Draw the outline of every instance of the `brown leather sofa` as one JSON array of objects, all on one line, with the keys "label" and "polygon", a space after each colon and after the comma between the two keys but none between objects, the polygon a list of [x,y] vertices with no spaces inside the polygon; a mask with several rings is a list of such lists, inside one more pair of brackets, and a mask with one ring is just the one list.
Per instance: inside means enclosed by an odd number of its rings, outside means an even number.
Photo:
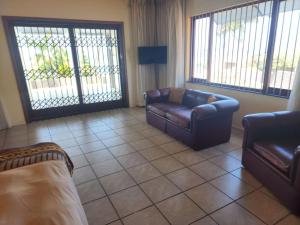
[{"label": "brown leather sofa", "polygon": [[299,214],[300,212],[300,112],[291,112],[283,111],[285,112],[263,113],[248,115],[243,118],[243,125],[245,130],[244,135],[243,148],[242,163],[247,170],[248,170],[267,187],[269,188],[278,199],[292,211]]},{"label": "brown leather sofa", "polygon": [[169,135],[181,141],[196,150],[202,149],[223,143],[228,142],[231,135],[232,117],[234,112],[238,110],[239,106],[239,102],[232,98],[212,93],[196,90],[172,88],[165,88],[163,89],[153,90],[145,92],[146,108],[146,118],[148,123],[163,131]]}]

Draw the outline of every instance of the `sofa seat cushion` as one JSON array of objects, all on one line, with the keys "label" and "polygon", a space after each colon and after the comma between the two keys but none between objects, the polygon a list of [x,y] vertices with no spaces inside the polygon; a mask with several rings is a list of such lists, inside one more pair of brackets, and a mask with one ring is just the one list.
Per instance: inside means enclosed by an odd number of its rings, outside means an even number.
[{"label": "sofa seat cushion", "polygon": [[290,169],[292,165],[295,150],[300,143],[299,139],[297,138],[290,138],[288,139],[281,139],[277,140],[263,141],[255,142],[253,147],[255,151],[256,152],[265,159],[269,162],[275,167],[287,175],[289,175]]},{"label": "sofa seat cushion", "polygon": [[177,110],[170,110],[167,114],[166,112],[166,117],[171,121],[180,126],[184,128],[190,128],[190,124],[191,120],[192,109],[181,109]]},{"label": "sofa seat cushion", "polygon": [[174,111],[186,108],[185,106],[172,103],[152,103],[154,104],[147,105],[147,110],[157,114],[161,116],[166,117],[166,112],[167,114],[170,110],[173,111]]}]

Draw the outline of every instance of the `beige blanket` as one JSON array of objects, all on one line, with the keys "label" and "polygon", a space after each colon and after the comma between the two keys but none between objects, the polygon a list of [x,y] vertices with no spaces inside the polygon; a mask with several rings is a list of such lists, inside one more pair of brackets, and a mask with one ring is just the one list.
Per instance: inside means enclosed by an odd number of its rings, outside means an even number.
[{"label": "beige blanket", "polygon": [[79,199],[76,189],[64,161],[58,160],[52,160],[38,163],[1,172],[0,175],[0,224],[3,225],[88,225],[87,220]]}]

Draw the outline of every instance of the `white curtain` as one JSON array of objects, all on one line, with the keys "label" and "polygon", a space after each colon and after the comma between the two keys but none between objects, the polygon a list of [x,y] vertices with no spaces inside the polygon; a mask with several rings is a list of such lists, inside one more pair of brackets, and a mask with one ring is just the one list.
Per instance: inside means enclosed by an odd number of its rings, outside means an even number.
[{"label": "white curtain", "polygon": [[[130,3],[132,20],[133,40],[133,46],[136,52],[139,46],[159,46],[166,45],[168,50],[168,63],[165,65],[158,65],[159,76],[159,87],[184,87],[184,5],[184,0],[131,0]],[[137,105],[141,106],[144,105],[143,93],[147,90],[155,88],[155,69],[154,65],[139,65],[137,57],[136,58],[136,71]]]},{"label": "white curtain", "polygon": [[7,128],[7,124],[6,119],[4,113],[3,106],[2,108],[1,98],[0,101],[0,130]]},{"label": "white curtain", "polygon": [[295,78],[291,94],[288,104],[288,110],[293,111],[300,111],[300,60],[299,60],[296,72],[295,74]]},{"label": "white curtain", "polygon": [[141,106],[144,105],[143,93],[147,90],[155,88],[155,73],[153,65],[139,65],[137,55],[138,47],[143,46],[153,46],[156,44],[155,37],[155,0],[131,0],[130,3],[131,10],[131,14],[133,37],[133,47],[136,52],[135,57],[136,55],[135,63],[136,61],[136,75],[137,105]]},{"label": "white curtain", "polygon": [[184,46],[184,24],[185,26],[184,17],[185,19],[184,13],[185,13],[183,0],[157,0],[157,29],[158,45],[166,45],[168,49],[168,61],[167,65],[159,65],[159,81],[160,87],[184,87]]}]

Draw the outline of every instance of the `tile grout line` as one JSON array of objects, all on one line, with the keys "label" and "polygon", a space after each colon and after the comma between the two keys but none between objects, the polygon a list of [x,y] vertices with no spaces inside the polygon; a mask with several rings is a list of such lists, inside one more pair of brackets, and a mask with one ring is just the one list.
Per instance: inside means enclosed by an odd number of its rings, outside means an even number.
[{"label": "tile grout line", "polygon": [[[123,219],[138,212],[150,207],[154,206],[166,220],[170,225],[171,223],[169,221],[162,213],[159,209],[154,203],[148,196],[144,191],[138,184],[138,183],[135,182],[135,180],[130,173],[129,174],[125,167],[121,164],[117,158],[113,155],[113,157],[119,164],[123,169],[133,180],[137,185],[134,185],[138,187],[140,191],[142,191],[145,196],[152,204],[153,205],[148,206],[145,208],[141,209],[123,217],[120,217],[120,219],[123,225]],[[134,187],[134,186],[128,188],[115,193],[113,194],[115,194],[128,189]],[[110,199],[109,195],[106,195],[108,196],[106,197]],[[99,183],[101,183],[100,181],[99,179]],[[146,159],[145,159],[146,161],[148,160]],[[111,204],[113,204],[112,201]],[[144,158],[143,155],[142,157]],[[119,213],[118,215],[120,216]]]},{"label": "tile grout line", "polygon": [[[223,176],[227,174],[230,174],[242,181],[253,187],[252,185],[238,177],[231,173],[234,171],[240,169],[238,168],[228,172],[228,171],[225,170],[228,173],[225,174],[220,176]],[[234,202],[235,202],[244,197],[262,188],[260,187],[258,188],[254,187],[254,190],[248,193],[233,201]],[[93,169],[92,165],[87,159],[85,154],[87,153],[82,152],[83,157],[85,158],[88,163],[87,167],[88,166],[92,169]],[[238,203],[236,203],[250,213],[252,215],[253,215],[259,219],[256,215],[252,213],[248,210],[246,209]],[[109,149],[110,148],[104,148],[112,154],[113,158],[117,160],[118,161],[115,156],[116,155],[113,155]],[[236,158],[230,155],[228,155],[229,152],[221,152],[224,154],[225,154],[230,157],[236,159]],[[277,223],[285,218],[290,215],[290,213],[284,217],[280,219],[276,222],[274,223]],[[50,132],[48,124],[47,123],[47,128],[49,132],[51,139],[52,137],[51,132]],[[208,158],[204,158],[206,159],[201,162],[205,161],[209,161],[210,163],[209,159],[215,157],[212,157]],[[101,182],[100,182],[98,177],[96,175],[96,178],[98,181],[101,187],[102,187]],[[187,167],[184,163],[184,168],[180,168],[183,169],[185,168],[190,169],[188,165]],[[150,163],[152,165],[150,160],[146,159],[146,163]],[[114,130],[120,128],[112,128],[110,127],[111,130],[115,132]],[[105,198],[106,196],[109,200],[109,195],[105,192],[106,194]],[[5,132],[5,142],[6,140],[7,132]],[[72,134],[76,142],[77,143],[76,137]],[[121,135],[117,133],[118,136],[124,140],[121,136]],[[128,171],[125,167],[124,172],[125,170],[127,174],[128,172]],[[96,136],[98,140],[99,139],[101,142],[103,141]],[[229,151],[231,152],[239,149],[235,149],[231,151]],[[90,130],[95,134],[93,129]],[[171,156],[178,153],[176,153],[169,155]],[[164,174],[161,176],[165,176],[168,174]],[[140,185],[138,182],[136,186],[138,186]],[[208,180],[206,183],[211,181],[212,180]],[[200,209],[202,207],[200,207],[195,203]],[[82,182],[84,183],[79,183],[81,184],[86,183],[86,182]],[[155,146],[157,146],[156,142],[155,144],[154,142]],[[150,180],[148,180],[144,182],[148,182]],[[203,184],[205,183],[203,183],[199,185],[197,185],[199,186]],[[183,192],[181,192],[177,194],[181,194]],[[124,141],[129,144],[126,140]],[[133,166],[136,167],[141,165],[136,165],[138,166]],[[94,175],[95,173],[95,171],[93,170]],[[222,209],[220,208],[215,211]],[[215,164],[216,166],[220,167],[219,166]],[[88,180],[90,181],[86,181],[89,182],[92,180]],[[172,184],[174,183],[171,180]],[[78,144],[79,148],[80,148],[79,144]],[[170,173],[174,172],[176,171],[173,171]],[[198,187],[196,186],[192,188]],[[147,137],[144,138],[148,139]],[[216,178],[213,179],[217,179],[217,176]],[[177,186],[176,184],[173,185]],[[105,191],[104,187],[103,190]],[[66,125],[68,124],[66,123],[65,123]],[[70,129],[69,126],[68,129]],[[215,163],[211,162],[212,163],[214,164]],[[122,167],[124,166],[122,165],[121,165]],[[222,167],[223,171],[224,169]],[[197,174],[198,176],[200,175],[198,174]],[[160,212],[161,214],[163,213],[161,212]],[[136,151],[139,152],[141,151]],[[177,160],[176,157],[175,159]],[[131,176],[130,173],[129,175]],[[166,178],[168,179],[167,176]],[[221,192],[223,193],[222,190]],[[147,196],[145,193],[144,194]],[[225,192],[224,194],[226,195]],[[175,196],[170,196],[173,197]],[[205,212],[204,209],[203,211]],[[127,127],[126,125],[125,127]],[[129,125],[128,127],[130,127]],[[158,146],[160,146],[159,144]],[[167,155],[166,157],[168,157]],[[161,158],[163,158],[162,156]],[[197,164],[196,162],[195,164]],[[81,166],[80,168],[82,168]],[[131,166],[130,168],[132,168]],[[180,170],[179,168],[178,170]],[[109,175],[111,175],[110,173]],[[154,177],[153,179],[155,179]],[[166,200],[165,198],[164,200]],[[151,207],[150,205],[149,207]],[[210,215],[209,213],[208,215]],[[110,223],[112,223],[111,221]],[[122,224],[122,221],[121,222]]]},{"label": "tile grout line", "polygon": [[[86,157],[84,153],[84,156],[86,159],[88,163],[90,168],[91,168],[93,172],[96,177],[96,179],[98,183],[101,187],[103,190],[105,194],[106,195],[102,198],[107,198],[109,201],[111,205],[114,209],[114,210],[116,213],[118,217],[118,220],[115,220],[117,221],[120,220],[121,224],[124,224],[122,218],[119,213],[117,209],[115,207],[109,196],[104,187],[100,181],[100,178],[97,176],[95,171],[90,162]],[[118,163],[126,172],[128,175],[128,173],[123,166],[124,165],[121,165],[117,159],[109,150],[108,148],[108,150],[112,156]],[[109,222],[111,223],[115,221],[113,221]],[[97,135],[96,137],[98,138]],[[137,186],[136,184],[135,186]],[[132,187],[134,187],[133,185]],[[129,175],[130,177],[130,174]]]},{"label": "tile grout line", "polygon": [[[150,198],[150,201],[154,204],[161,214],[165,217],[163,213],[160,211],[156,205],[157,204],[171,198],[176,196],[180,194],[184,194],[186,197],[190,199],[189,196],[188,196],[184,193],[189,190],[197,187],[200,186],[205,183],[209,183],[212,180],[217,179],[217,178],[225,175],[229,173],[227,171],[227,173],[214,178],[210,180],[203,179],[206,180],[207,181],[199,185],[193,187],[184,191],[171,181],[169,179],[167,176],[169,174],[180,170],[185,168],[191,170],[191,169],[183,164],[186,167],[178,169],[166,174],[163,173],[162,172],[160,177],[164,177],[167,179],[180,190],[180,192],[174,195],[168,197],[155,203]],[[137,183],[137,185],[136,185],[120,190],[109,195],[106,196],[109,197],[109,196],[120,192],[131,188],[135,186],[138,186],[146,196],[148,196],[143,190],[140,186],[140,184],[142,184],[158,178],[158,177],[156,177],[140,183]],[[150,165],[152,164],[148,162],[146,163],[128,168],[123,167],[123,165],[121,165],[129,176],[134,180],[135,180],[134,177],[132,177],[130,173],[128,173],[128,169],[140,166],[149,163]],[[191,199],[196,205],[198,207],[207,215],[210,215],[204,210],[197,204]],[[127,217],[137,212],[144,210],[145,208],[139,210],[124,217],[123,218]],[[115,173],[119,173],[121,171],[119,171]],[[203,178],[197,174],[199,177]],[[101,179],[97,177],[98,176],[95,176],[99,179]],[[116,157],[115,159],[118,161]],[[92,167],[91,165],[90,163],[90,167]],[[93,200],[90,202],[94,201],[96,200]],[[108,176],[112,174],[107,175]],[[173,153],[176,154],[178,153]]]},{"label": "tile grout line", "polygon": [[[107,199],[113,208],[118,218],[117,220],[113,221],[110,222],[110,223],[120,220],[122,225],[123,223],[121,219],[121,217],[119,213],[113,204],[110,198],[109,198],[107,193],[104,187],[98,178],[96,173],[93,167],[92,166],[92,165],[88,159],[85,154],[83,154],[85,158],[88,163],[89,166],[96,178],[97,182],[100,186],[105,194],[106,195],[99,199],[105,198]],[[101,143],[103,144],[102,140]],[[96,137],[98,138],[97,135]],[[89,203],[84,203],[87,204]],[[93,202],[92,200],[91,202]],[[84,205],[83,203],[82,205]]]},{"label": "tile grout line", "polygon": [[[211,181],[223,176],[231,173],[226,171],[227,173],[213,178],[209,180],[203,179],[207,181],[199,185],[193,187],[184,191],[171,181],[166,175],[180,170],[185,168],[189,169],[188,167],[184,165],[186,167],[178,169],[166,174],[161,173],[163,174],[159,177],[164,177],[170,181],[173,184],[181,191],[178,193],[155,203],[150,199],[151,202],[155,205],[178,195],[183,194],[189,199],[207,215],[204,216],[209,216],[213,214],[215,212],[233,203],[236,203],[252,215],[253,215],[257,218],[264,223],[261,219],[247,209],[240,205],[237,201],[246,196],[258,190],[260,188],[256,188],[251,185],[247,183],[249,185],[254,188],[253,191],[251,191],[241,196],[237,199],[235,200],[219,189],[217,188],[220,191],[228,197],[233,200],[233,201],[209,213],[208,213],[204,210],[192,199],[187,195],[184,193],[187,192],[187,191],[200,186],[206,183],[210,183]],[[143,190],[140,186],[140,184],[145,183],[151,180],[158,178],[158,177],[156,177],[141,183],[137,183],[135,186],[139,186],[139,187],[143,192],[146,196],[148,196]],[[112,194],[115,194],[128,189],[134,187],[134,186],[132,186],[121,190],[114,193]],[[123,218],[127,217],[131,215],[140,211],[144,210],[146,208],[139,210],[124,217]],[[128,172],[126,168],[121,165],[129,176],[135,180]],[[136,167],[143,165],[142,163],[141,165],[133,166]],[[160,210],[158,211],[162,214],[163,214]],[[192,223],[197,221],[199,220],[197,220],[192,222]],[[237,176],[236,178],[240,180]],[[243,181],[241,180],[241,182],[245,182]],[[199,219],[201,220],[203,217]],[[109,197],[109,195],[106,196]],[[132,168],[134,167],[129,167]]]}]

